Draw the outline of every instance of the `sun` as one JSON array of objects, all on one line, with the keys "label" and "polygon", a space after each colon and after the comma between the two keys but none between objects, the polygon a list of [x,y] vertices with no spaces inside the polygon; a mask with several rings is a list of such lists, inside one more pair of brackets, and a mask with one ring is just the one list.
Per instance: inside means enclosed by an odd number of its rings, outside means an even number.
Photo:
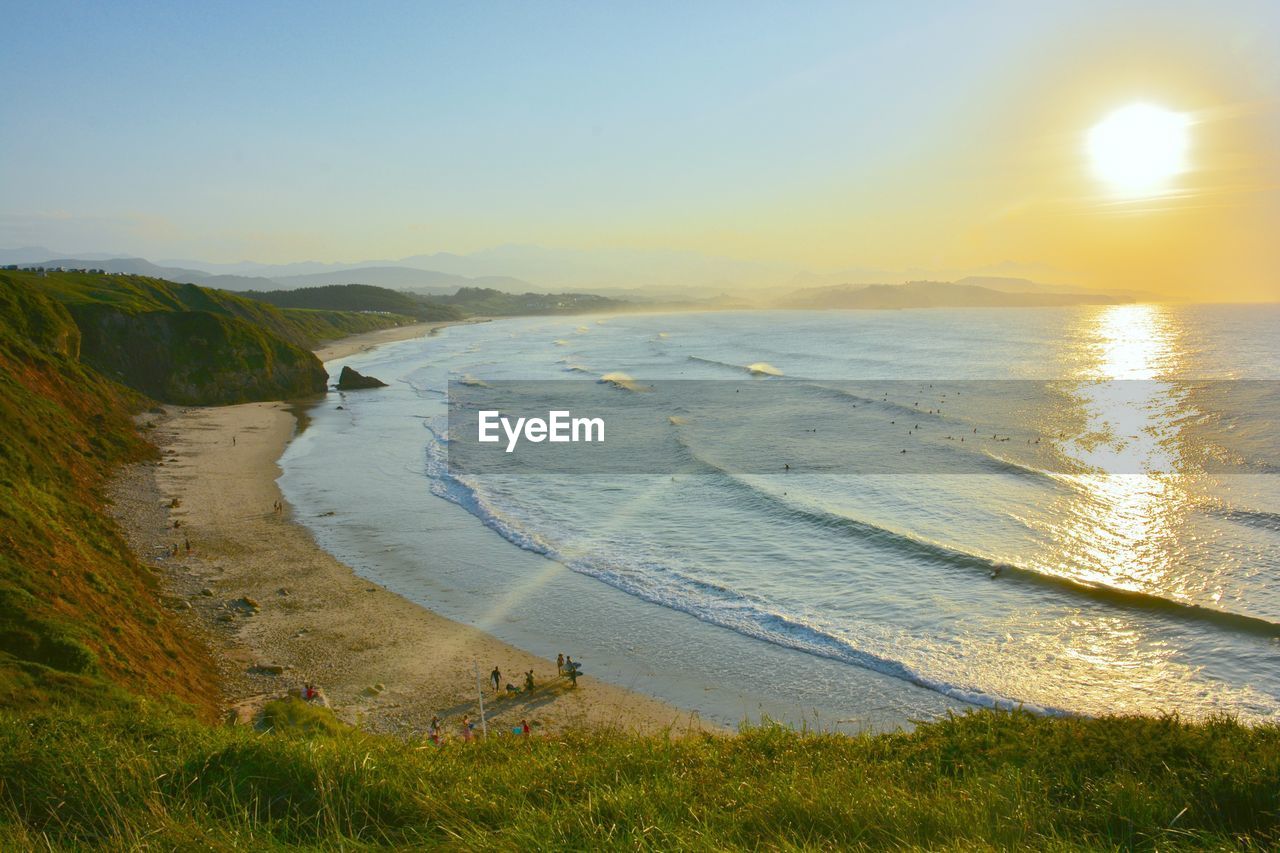
[{"label": "sun", "polygon": [[1128,197],[1153,196],[1165,189],[1172,178],[1186,170],[1189,144],[1189,120],[1187,116],[1155,105],[1140,103],[1118,109],[1093,127],[1088,134],[1087,149],[1093,173],[1117,194]]}]

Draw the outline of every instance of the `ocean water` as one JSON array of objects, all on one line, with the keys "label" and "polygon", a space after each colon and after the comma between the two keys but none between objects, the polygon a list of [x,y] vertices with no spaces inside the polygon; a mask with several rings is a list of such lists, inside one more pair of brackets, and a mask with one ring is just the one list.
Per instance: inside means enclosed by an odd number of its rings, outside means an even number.
[{"label": "ocean water", "polygon": [[[797,720],[812,710],[849,727],[886,727],[969,706],[1025,707],[1043,713],[1164,712],[1280,721],[1280,485],[1275,426],[1280,422],[1280,307],[1129,305],[1039,309],[830,312],[742,312],[516,319],[458,327],[341,361],[393,384],[388,390],[329,396],[282,459],[284,493],[324,547],[399,593],[549,657],[567,643],[593,674],[652,693],[726,723],[760,712]],[[640,459],[619,457],[586,469],[469,473],[449,467],[448,393],[509,380],[571,380],[591,393],[635,397],[660,416],[663,439]],[[673,380],[702,380],[746,397],[701,394],[685,407],[661,395]]]}]

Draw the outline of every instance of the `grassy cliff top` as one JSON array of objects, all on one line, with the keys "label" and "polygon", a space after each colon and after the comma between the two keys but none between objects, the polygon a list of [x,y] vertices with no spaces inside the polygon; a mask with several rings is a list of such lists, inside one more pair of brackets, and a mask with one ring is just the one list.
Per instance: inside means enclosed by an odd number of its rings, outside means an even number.
[{"label": "grassy cliff top", "polygon": [[590,732],[526,739],[502,731],[479,743],[407,741],[345,729],[321,711],[294,700],[272,714],[277,731],[204,727],[163,714],[0,719],[0,845],[104,846],[209,849],[366,849],[370,847],[524,850],[645,849],[659,850],[760,849],[1275,849],[1280,778],[1280,729],[1248,728],[1222,719],[1192,724],[1173,718],[1047,719],[1023,713],[981,712],[923,725],[910,734],[859,736],[803,734],[772,726],[751,728],[736,736],[645,737],[618,732]]},{"label": "grassy cliff top", "polygon": [[73,309],[107,308],[133,315],[149,312],[200,312],[237,318],[246,321],[299,347],[310,349],[324,341],[359,333],[415,322],[411,315],[391,313],[362,313],[358,311],[314,308],[282,308],[225,291],[140,276],[77,272],[8,272],[0,273],[0,284],[8,277],[40,287],[45,293]]},{"label": "grassy cliff top", "polygon": [[442,321],[462,319],[465,315],[461,309],[424,296],[366,284],[341,284],[262,292],[248,291],[244,296],[284,308],[315,309],[388,313],[409,316],[421,321]]}]

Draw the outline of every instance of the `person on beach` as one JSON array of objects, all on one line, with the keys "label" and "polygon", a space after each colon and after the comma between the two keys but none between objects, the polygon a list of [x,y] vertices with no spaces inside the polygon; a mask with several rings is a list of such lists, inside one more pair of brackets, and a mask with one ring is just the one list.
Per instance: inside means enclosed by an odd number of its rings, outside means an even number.
[{"label": "person on beach", "polygon": [[525,681],[524,688],[527,693],[533,691],[535,685],[534,681],[533,670],[530,670],[525,673]]},{"label": "person on beach", "polygon": [[566,656],[565,665],[565,673],[570,680],[572,686],[576,688],[576,680],[579,674],[578,667],[572,660],[571,656]]},{"label": "person on beach", "polygon": [[526,737],[530,734],[531,731],[530,726],[526,719],[521,718],[520,724],[521,734]]},{"label": "person on beach", "polygon": [[439,717],[433,715],[431,722],[428,728],[428,738],[434,745],[439,746],[441,741],[440,734],[440,726]]},{"label": "person on beach", "polygon": [[564,667],[565,657],[563,653],[558,654],[556,662],[557,672],[558,675],[562,675]]},{"label": "person on beach", "polygon": [[495,692],[499,692],[501,688],[501,674],[497,664],[495,666],[490,674],[490,680]]},{"label": "person on beach", "polygon": [[461,731],[464,742],[471,742],[473,738],[473,724],[470,719],[469,714],[464,714],[461,726]]},{"label": "person on beach", "polygon": [[189,538],[184,537],[184,541],[186,553],[190,555],[192,551],[192,547]]}]

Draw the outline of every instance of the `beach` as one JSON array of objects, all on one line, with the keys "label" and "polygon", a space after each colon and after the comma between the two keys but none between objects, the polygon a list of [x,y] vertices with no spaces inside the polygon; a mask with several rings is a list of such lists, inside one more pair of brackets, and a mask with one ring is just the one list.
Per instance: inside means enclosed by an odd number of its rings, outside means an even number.
[{"label": "beach", "polygon": [[[137,504],[164,508],[163,518],[138,520],[138,551],[169,567],[178,607],[189,607],[222,656],[228,693],[248,718],[263,700],[310,681],[320,686],[342,716],[381,730],[421,731],[430,719],[476,712],[475,689],[494,666],[517,688],[532,667],[538,692],[495,702],[504,726],[534,712],[548,728],[609,725],[685,728],[690,713],[722,730],[761,719],[845,732],[892,731],[974,707],[1024,708],[1046,714],[1144,713],[1156,708],[1274,720],[1276,704],[1263,648],[1273,630],[1274,593],[1213,556],[1226,546],[1246,565],[1268,565],[1274,537],[1265,482],[1237,477],[1230,495],[1205,480],[1178,505],[1177,524],[1196,538],[1163,537],[1143,559],[1176,569],[1199,598],[1184,600],[1153,580],[1138,597],[1085,581],[1129,560],[1126,543],[1147,534],[1123,526],[1129,492],[1098,492],[1051,475],[1072,443],[1034,442],[1023,426],[1024,384],[982,380],[918,381],[942,368],[933,346],[953,323],[942,314],[749,315],[523,318],[449,328],[439,334],[380,347],[365,337],[327,367],[350,366],[389,384],[304,404],[271,403],[150,415],[163,464],[138,470],[154,483]],[[631,460],[620,445],[606,474],[526,476],[508,488],[500,478],[453,478],[445,465],[448,383],[460,376],[551,379],[620,369],[642,376],[751,383],[754,431],[725,428],[734,405],[706,408],[680,427],[679,455]],[[1050,366],[1089,346],[1106,314],[1100,308],[1038,313],[1024,340],[968,349],[971,375],[988,378],[1019,359]],[[829,448],[795,440],[796,435],[855,435],[903,468],[899,477],[812,477],[799,468]],[[893,341],[896,373],[871,385],[740,377],[765,354],[789,377],[835,375],[845,362],[869,363]],[[552,661],[561,650],[583,662],[592,693],[562,697]],[[755,448],[784,436],[793,472],[755,470]],[[1210,330],[1238,327],[1242,319],[1229,310],[1194,309],[1196,325]],[[1041,405],[1045,435],[1067,435],[1075,409]],[[1004,315],[994,310],[966,315],[993,342]],[[967,476],[925,477],[929,465],[956,471],[985,466]],[[1057,338],[1065,311],[1078,337],[1065,346]],[[1089,541],[1100,529],[1117,550],[1100,553]],[[587,380],[580,392],[617,395],[624,392]],[[1234,522],[1200,508],[1226,501]],[[1113,678],[1112,660],[1127,661],[1133,676]],[[1205,357],[1203,375],[1220,375],[1223,365]],[[1063,529],[1062,512],[1089,523]],[[1107,656],[1085,654],[1110,636]],[[1171,647],[1185,658],[1159,663]],[[1008,506],[1031,507],[1011,519]]]},{"label": "beach", "polygon": [[[312,683],[319,688],[340,718],[371,731],[417,734],[426,730],[433,716],[440,716],[447,733],[457,733],[463,713],[479,723],[478,687],[482,691],[490,730],[510,730],[526,718],[537,733],[579,728],[617,728],[646,732],[712,727],[666,703],[585,676],[575,688],[557,675],[555,662],[528,654],[477,629],[442,617],[363,578],[319,547],[308,530],[296,523],[276,484],[279,457],[294,434],[297,420],[286,402],[265,402],[222,407],[155,410],[139,418],[162,458],[125,469],[115,482],[113,512],[139,557],[168,576],[169,604],[184,614],[209,643],[220,663],[229,716],[246,723],[265,702]],[[319,353],[358,352],[397,337],[361,335]],[[506,685],[523,688],[527,671],[533,672],[535,689],[511,694]],[[495,664],[500,670],[502,690],[494,691],[488,678]],[[387,331],[426,333],[432,323]]]},{"label": "beach", "polygon": [[326,343],[314,350],[317,357],[323,362],[339,359],[371,350],[383,344],[412,339],[428,335],[446,326],[467,323],[489,322],[489,318],[481,317],[473,317],[459,321],[447,321],[427,322],[389,328],[350,336]]}]

